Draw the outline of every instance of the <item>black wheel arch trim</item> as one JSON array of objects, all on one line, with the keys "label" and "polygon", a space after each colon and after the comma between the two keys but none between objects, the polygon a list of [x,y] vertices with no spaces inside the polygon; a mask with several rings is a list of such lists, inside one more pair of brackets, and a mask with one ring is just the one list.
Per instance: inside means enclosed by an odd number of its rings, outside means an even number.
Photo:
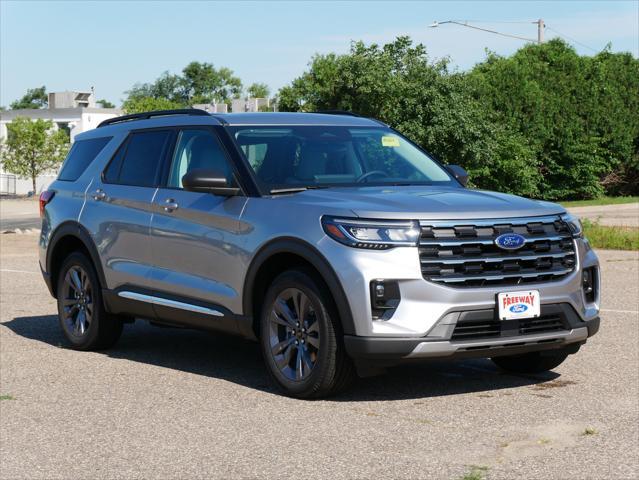
[{"label": "black wheel arch trim", "polygon": [[313,245],[294,237],[282,237],[271,240],[261,247],[255,255],[249,267],[245,278],[243,292],[243,312],[245,316],[251,317],[254,311],[253,298],[253,289],[258,271],[264,263],[276,254],[285,253],[297,255],[312,265],[320,275],[331,293],[339,314],[344,334],[349,335],[355,335],[354,321],[349,303],[339,278],[326,258]]},{"label": "black wheel arch trim", "polygon": [[46,272],[51,278],[52,287],[51,289],[54,296],[57,294],[55,286],[58,278],[53,278],[52,271],[53,261],[52,254],[61,240],[67,237],[73,237],[79,240],[84,246],[89,253],[90,258],[97,273],[102,288],[106,288],[106,281],[99,255],[92,238],[88,230],[76,221],[67,221],[60,224],[53,233],[47,247],[46,264]]}]

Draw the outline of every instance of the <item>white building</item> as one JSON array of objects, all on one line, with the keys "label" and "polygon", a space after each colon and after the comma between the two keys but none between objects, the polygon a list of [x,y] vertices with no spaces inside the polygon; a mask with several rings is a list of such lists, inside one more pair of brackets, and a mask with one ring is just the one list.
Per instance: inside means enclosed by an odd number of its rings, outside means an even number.
[{"label": "white building", "polygon": [[[0,145],[7,136],[7,124],[17,117],[26,117],[32,119],[52,120],[55,129],[65,129],[69,134],[72,144],[76,135],[85,131],[95,128],[102,121],[122,114],[121,110],[114,108],[102,108],[96,107],[94,94],[90,92],[67,92],[48,93],[48,108],[42,109],[33,109],[11,110],[0,112]],[[3,166],[0,164],[0,193],[28,194],[32,189],[31,179],[14,178],[15,176],[4,171]],[[55,179],[57,172],[52,172],[51,175],[43,176],[37,179],[37,195],[43,190]]]}]

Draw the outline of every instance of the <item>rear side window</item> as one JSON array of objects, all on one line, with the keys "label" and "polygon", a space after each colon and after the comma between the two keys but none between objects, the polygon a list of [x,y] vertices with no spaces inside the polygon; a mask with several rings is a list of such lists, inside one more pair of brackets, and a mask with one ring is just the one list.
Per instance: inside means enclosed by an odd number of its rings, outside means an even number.
[{"label": "rear side window", "polygon": [[104,174],[104,182],[147,187],[158,186],[158,171],[171,136],[172,132],[167,130],[155,131],[138,132],[131,134],[126,143],[119,150],[108,166]]},{"label": "rear side window", "polygon": [[112,138],[113,137],[102,137],[83,140],[79,140],[74,143],[60,172],[57,180],[68,181],[76,181]]}]

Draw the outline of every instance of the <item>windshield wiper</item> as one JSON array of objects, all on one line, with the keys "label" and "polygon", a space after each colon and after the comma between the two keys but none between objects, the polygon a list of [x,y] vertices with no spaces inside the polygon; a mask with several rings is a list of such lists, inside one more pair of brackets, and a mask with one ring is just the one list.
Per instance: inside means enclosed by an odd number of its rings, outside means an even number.
[{"label": "windshield wiper", "polygon": [[278,194],[295,193],[304,191],[309,190],[324,189],[331,188],[334,186],[324,185],[307,185],[309,186],[304,186],[290,187],[271,189],[269,193],[274,195]]},{"label": "windshield wiper", "polygon": [[270,190],[270,194],[275,195],[279,194],[294,193],[305,191],[309,188],[305,187],[290,187],[288,188],[284,188],[272,189]]}]

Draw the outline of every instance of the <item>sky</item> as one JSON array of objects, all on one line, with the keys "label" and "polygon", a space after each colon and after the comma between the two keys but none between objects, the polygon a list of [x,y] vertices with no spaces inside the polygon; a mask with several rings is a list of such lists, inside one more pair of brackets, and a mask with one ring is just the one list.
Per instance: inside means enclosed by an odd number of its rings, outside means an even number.
[{"label": "sky", "polygon": [[559,31],[581,54],[591,55],[611,43],[613,52],[628,51],[639,57],[639,0],[613,1],[421,1],[346,1],[230,2],[196,1],[51,1],[0,0],[0,105],[7,105],[24,94],[26,89],[46,85],[48,91],[87,90],[93,85],[97,97],[120,105],[128,89],[137,82],[152,82],[164,71],[178,73],[191,61],[208,62],[233,69],[246,86],[253,82],[267,82],[273,93],[304,72],[315,53],[348,52],[352,39],[385,44],[400,35],[408,35],[427,46],[428,55],[434,59],[450,57],[453,67],[464,70],[483,60],[487,49],[502,55],[511,54],[526,42],[451,24],[428,28],[435,21],[468,21],[477,26],[534,39],[537,34],[536,20],[542,18],[548,27],[545,32],[547,39],[557,36]]}]

